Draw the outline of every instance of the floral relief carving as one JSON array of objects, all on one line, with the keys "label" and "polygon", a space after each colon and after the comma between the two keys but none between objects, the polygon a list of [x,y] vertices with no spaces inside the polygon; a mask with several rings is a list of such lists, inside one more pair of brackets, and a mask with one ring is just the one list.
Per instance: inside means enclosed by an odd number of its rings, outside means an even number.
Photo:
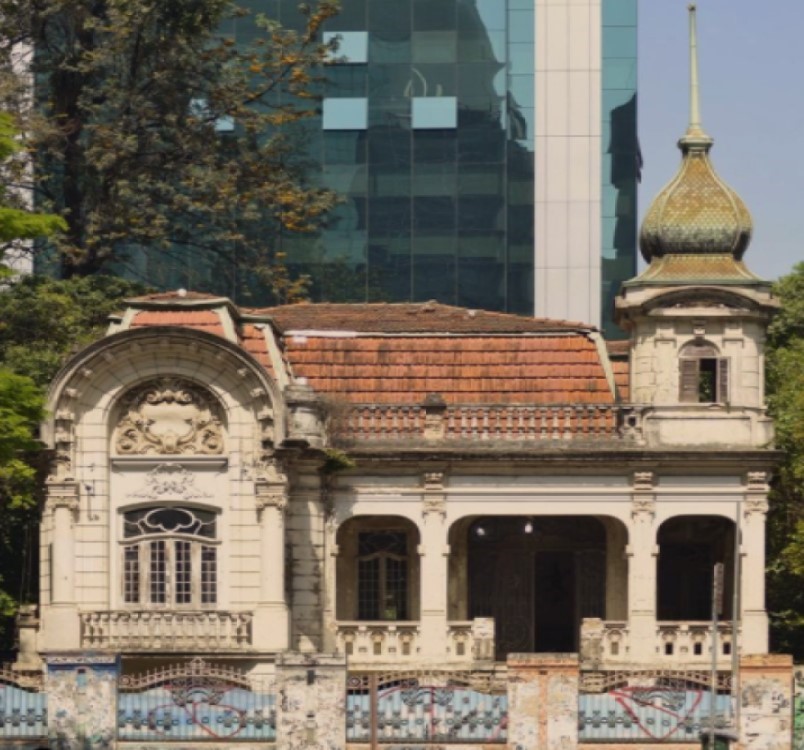
[{"label": "floral relief carving", "polygon": [[154,468],[146,475],[144,487],[126,496],[152,500],[167,499],[165,498],[188,500],[213,497],[210,493],[205,492],[195,486],[195,476],[179,464],[164,463]]},{"label": "floral relief carving", "polygon": [[131,392],[124,403],[124,413],[116,429],[114,443],[117,453],[123,455],[186,455],[190,454],[207,455],[220,455],[223,451],[223,431],[218,406],[205,390],[188,381],[176,378],[161,378]]}]

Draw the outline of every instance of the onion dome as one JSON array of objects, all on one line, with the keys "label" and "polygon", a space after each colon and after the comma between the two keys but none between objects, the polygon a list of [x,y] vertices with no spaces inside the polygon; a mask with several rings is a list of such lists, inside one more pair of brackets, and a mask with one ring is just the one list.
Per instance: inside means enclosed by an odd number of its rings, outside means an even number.
[{"label": "onion dome", "polygon": [[[722,273],[725,265],[730,266],[732,274],[756,278],[743,267],[740,261],[750,241],[752,226],[750,213],[741,199],[716,173],[708,156],[714,140],[701,127],[698,86],[697,42],[695,6],[690,4],[690,123],[685,135],[678,142],[683,157],[678,173],[655,198],[644,219],[640,235],[640,247],[644,258],[653,265],[667,268],[671,264],[679,270],[684,266],[696,276],[707,266],[717,265]],[[668,264],[669,256],[681,256]],[[652,275],[656,275],[658,268],[652,268]]]}]

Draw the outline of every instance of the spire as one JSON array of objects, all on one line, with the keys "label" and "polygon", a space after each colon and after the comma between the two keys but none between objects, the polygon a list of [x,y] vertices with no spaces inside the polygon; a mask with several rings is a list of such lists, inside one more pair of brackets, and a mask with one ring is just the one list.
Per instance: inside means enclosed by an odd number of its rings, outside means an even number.
[{"label": "spire", "polygon": [[688,6],[689,18],[689,42],[690,76],[689,90],[690,102],[690,120],[686,133],[679,142],[679,146],[684,150],[695,147],[707,150],[711,147],[713,141],[703,129],[701,122],[698,59],[697,30],[697,14],[696,5],[693,3]]},{"label": "spire", "polygon": [[645,216],[640,235],[640,244],[643,255],[652,265],[645,274],[666,278],[670,266],[679,265],[689,271],[695,266],[695,274],[714,263],[719,269],[716,274],[743,278],[742,270],[738,272],[733,262],[740,261],[750,239],[752,226],[750,214],[737,194],[715,172],[708,155],[714,140],[703,130],[700,113],[696,5],[689,4],[690,118],[686,132],[678,143],[683,155],[679,172],[657,196]]}]

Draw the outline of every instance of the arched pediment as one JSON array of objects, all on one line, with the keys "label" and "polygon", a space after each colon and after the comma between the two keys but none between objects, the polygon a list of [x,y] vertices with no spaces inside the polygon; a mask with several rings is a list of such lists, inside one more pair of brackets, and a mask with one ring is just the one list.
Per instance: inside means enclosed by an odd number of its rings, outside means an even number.
[{"label": "arched pediment", "polygon": [[124,395],[120,417],[114,430],[113,451],[119,455],[221,455],[224,449],[224,421],[222,407],[208,390],[189,380],[175,377],[161,377],[149,381]]},{"label": "arched pediment", "polygon": [[199,456],[223,456],[228,449],[226,432],[238,431],[238,446],[255,457],[286,440],[286,405],[276,382],[259,362],[237,344],[205,332],[175,327],[156,327],[121,331],[99,340],[74,356],[58,373],[50,389],[48,404],[49,419],[43,426],[43,438],[55,451],[55,476],[73,476],[77,432],[97,438],[104,434],[112,453],[120,457]]}]

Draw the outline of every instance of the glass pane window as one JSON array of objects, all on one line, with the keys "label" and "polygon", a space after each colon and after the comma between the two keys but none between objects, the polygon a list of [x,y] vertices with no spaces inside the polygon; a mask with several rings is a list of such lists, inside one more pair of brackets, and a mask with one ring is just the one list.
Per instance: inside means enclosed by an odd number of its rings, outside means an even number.
[{"label": "glass pane window", "polygon": [[358,540],[358,620],[404,620],[408,618],[409,563],[407,550],[408,546],[407,533],[400,531],[380,531],[369,533],[360,533]]},{"label": "glass pane window", "polygon": [[140,576],[139,547],[135,545],[124,547],[124,601],[127,603],[139,603],[140,599]]},{"label": "glass pane window", "polygon": [[150,552],[149,577],[149,602],[155,604],[164,604],[167,600],[167,568],[166,543],[163,541],[154,541],[149,543]]},{"label": "glass pane window", "polygon": [[122,600],[126,604],[197,607],[217,604],[217,548],[208,542],[216,542],[216,515],[214,511],[175,507],[137,509],[126,512],[123,519],[123,533],[126,543],[122,548]]}]

